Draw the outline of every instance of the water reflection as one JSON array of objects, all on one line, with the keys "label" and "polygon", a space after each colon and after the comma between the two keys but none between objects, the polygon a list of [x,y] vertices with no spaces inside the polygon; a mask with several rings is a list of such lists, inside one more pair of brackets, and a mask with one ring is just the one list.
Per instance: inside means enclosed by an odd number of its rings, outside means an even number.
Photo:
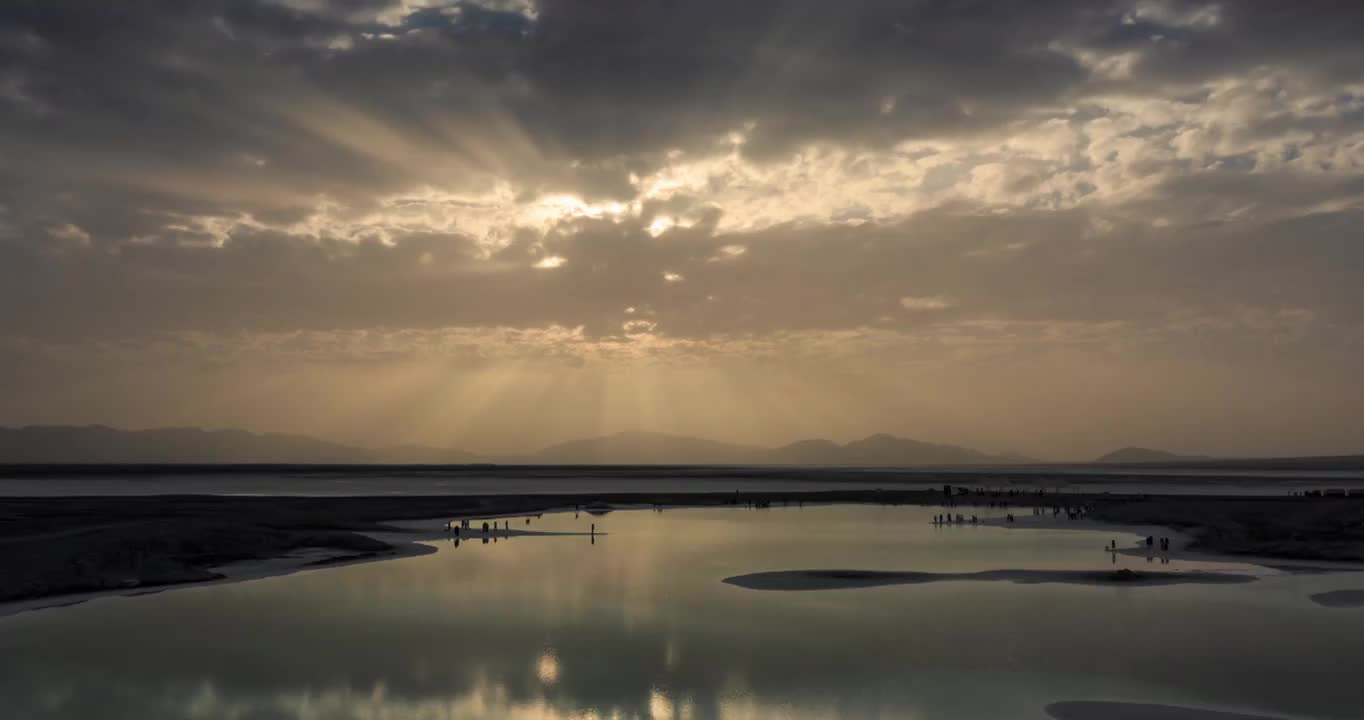
[{"label": "water reflection", "polygon": [[547,685],[553,685],[559,680],[559,666],[558,659],[552,650],[548,650],[536,659],[536,674],[541,683]]},{"label": "water reflection", "polygon": [[[1133,588],[965,583],[806,593],[753,592],[720,583],[725,576],[769,570],[822,567],[961,572],[1008,567],[1045,568],[1147,567],[1145,558],[1104,552],[1114,534],[973,527],[933,528],[931,508],[808,507],[800,508],[619,512],[606,516],[548,515],[534,522],[536,531],[581,530],[596,522],[599,536],[520,537],[487,544],[441,540],[437,554],[253,582],[107,600],[0,620],[0,704],[5,718],[310,720],[396,718],[726,718],[888,718],[1041,720],[1046,703],[1068,699],[1128,699],[1339,719],[1355,717],[1364,693],[1351,675],[1364,659],[1364,614],[1319,608],[1305,598],[1311,593],[1360,585],[1349,576],[1271,576],[1249,586]],[[1195,567],[1174,559],[1165,570]]]}]

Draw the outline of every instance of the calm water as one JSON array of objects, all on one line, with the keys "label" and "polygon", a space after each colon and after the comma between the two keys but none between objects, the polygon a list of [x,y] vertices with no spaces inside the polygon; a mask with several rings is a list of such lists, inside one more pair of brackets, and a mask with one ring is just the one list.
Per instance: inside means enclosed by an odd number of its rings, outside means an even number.
[{"label": "calm water", "polygon": [[[1133,540],[1117,533],[931,527],[932,508],[808,507],[757,511],[737,509],[616,512],[604,517],[545,516],[531,529],[583,529],[592,521],[608,536],[519,537],[491,544],[435,542],[436,554],[241,583],[118,598],[0,618],[0,716],[5,718],[302,720],[311,719],[623,718],[1041,720],[1046,702],[1071,699],[1134,700],[1272,713],[1295,718],[1357,720],[1364,705],[1364,610],[1320,608],[1306,598],[1316,591],[1364,587],[1364,575],[1292,576],[1270,573],[1250,585],[1126,588],[962,582],[817,592],[761,592],[720,583],[728,575],[767,570],[831,567],[963,571],[999,568],[1112,568],[1102,545]],[[1149,567],[1178,570],[1204,565],[1156,562]],[[1148,567],[1144,558],[1119,558],[1119,566]]]}]

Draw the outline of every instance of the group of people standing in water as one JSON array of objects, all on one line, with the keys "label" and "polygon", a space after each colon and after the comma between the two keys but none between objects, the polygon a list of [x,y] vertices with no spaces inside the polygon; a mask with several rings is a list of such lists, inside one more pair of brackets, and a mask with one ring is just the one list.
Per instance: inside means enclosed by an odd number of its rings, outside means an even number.
[{"label": "group of people standing in water", "polygon": [[1170,550],[1170,538],[1166,537],[1155,538],[1154,536],[1146,536],[1145,543],[1148,548],[1151,548],[1158,543],[1160,551],[1167,552]]},{"label": "group of people standing in water", "polygon": [[[471,521],[468,519],[462,519],[457,525],[452,521],[446,523],[443,530],[447,533],[452,533],[458,537],[462,531],[471,529]],[[488,521],[482,522],[481,533],[486,534],[491,531],[499,530],[496,519],[492,523],[491,529]],[[510,521],[506,520],[501,529],[510,531]],[[527,524],[529,524],[529,518],[527,518]]]}]

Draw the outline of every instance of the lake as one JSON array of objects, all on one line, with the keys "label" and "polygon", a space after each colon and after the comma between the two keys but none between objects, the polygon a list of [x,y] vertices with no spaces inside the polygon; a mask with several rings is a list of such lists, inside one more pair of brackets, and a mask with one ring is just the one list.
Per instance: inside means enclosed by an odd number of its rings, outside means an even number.
[{"label": "lake", "polygon": [[[1320,607],[1307,599],[1312,593],[1364,587],[1361,573],[1295,575],[1233,563],[1197,563],[1111,555],[1102,549],[1111,540],[1130,547],[1136,537],[1118,532],[932,526],[934,508],[861,506],[799,508],[617,511],[601,517],[568,513],[511,521],[513,529],[582,531],[595,522],[598,536],[508,537],[495,543],[434,541],[432,554],[235,583],[97,600],[0,618],[0,715],[6,718],[307,720],[592,719],[622,718],[1044,720],[1046,704],[1070,699],[1153,702],[1321,720],[1357,720],[1364,705],[1364,610]],[[958,572],[1006,568],[1212,570],[1259,574],[1253,584],[1134,587],[966,582],[800,592],[760,591],[724,584],[723,578],[743,573],[804,568],[845,568]]]},{"label": "lake", "polygon": [[1083,493],[1280,496],[1296,491],[1331,488],[1364,493],[1364,471],[1267,470],[1251,471],[1086,466],[1064,467],[832,468],[808,466],[166,466],[74,465],[70,466],[0,466],[0,497],[124,496],[178,494],[269,496],[386,496],[573,493],[586,495],[612,493],[732,492],[736,490],[762,492],[873,489],[879,487],[909,489],[939,488],[944,484],[972,487],[1018,488]]}]

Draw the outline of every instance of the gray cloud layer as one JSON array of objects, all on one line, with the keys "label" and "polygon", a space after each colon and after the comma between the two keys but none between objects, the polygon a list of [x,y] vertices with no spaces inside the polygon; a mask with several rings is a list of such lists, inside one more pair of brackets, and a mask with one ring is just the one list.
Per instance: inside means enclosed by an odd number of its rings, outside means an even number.
[{"label": "gray cloud layer", "polygon": [[[1353,378],[1364,334],[1364,216],[1364,9],[1359,3],[1041,2],[597,2],[586,0],[285,0],[111,3],[21,0],[0,9],[0,368],[33,380],[32,397],[0,422],[82,414],[77,401],[44,405],[45,391],[92,356],[112,378],[174,345],[179,353],[275,353],[285,337],[311,361],[355,362],[378,332],[386,359],[424,357],[456,339],[486,361],[695,362],[790,353],[793,341],[825,360],[812,377],[854,359],[887,374],[900,367],[1009,362],[1074,348],[1120,356],[1133,371],[1186,380],[1208,362],[1246,364],[1254,377],[1312,376],[1299,415],[1315,429],[1286,449],[1341,449],[1364,436],[1347,418],[1364,409]],[[115,402],[101,419],[153,416]]]}]

